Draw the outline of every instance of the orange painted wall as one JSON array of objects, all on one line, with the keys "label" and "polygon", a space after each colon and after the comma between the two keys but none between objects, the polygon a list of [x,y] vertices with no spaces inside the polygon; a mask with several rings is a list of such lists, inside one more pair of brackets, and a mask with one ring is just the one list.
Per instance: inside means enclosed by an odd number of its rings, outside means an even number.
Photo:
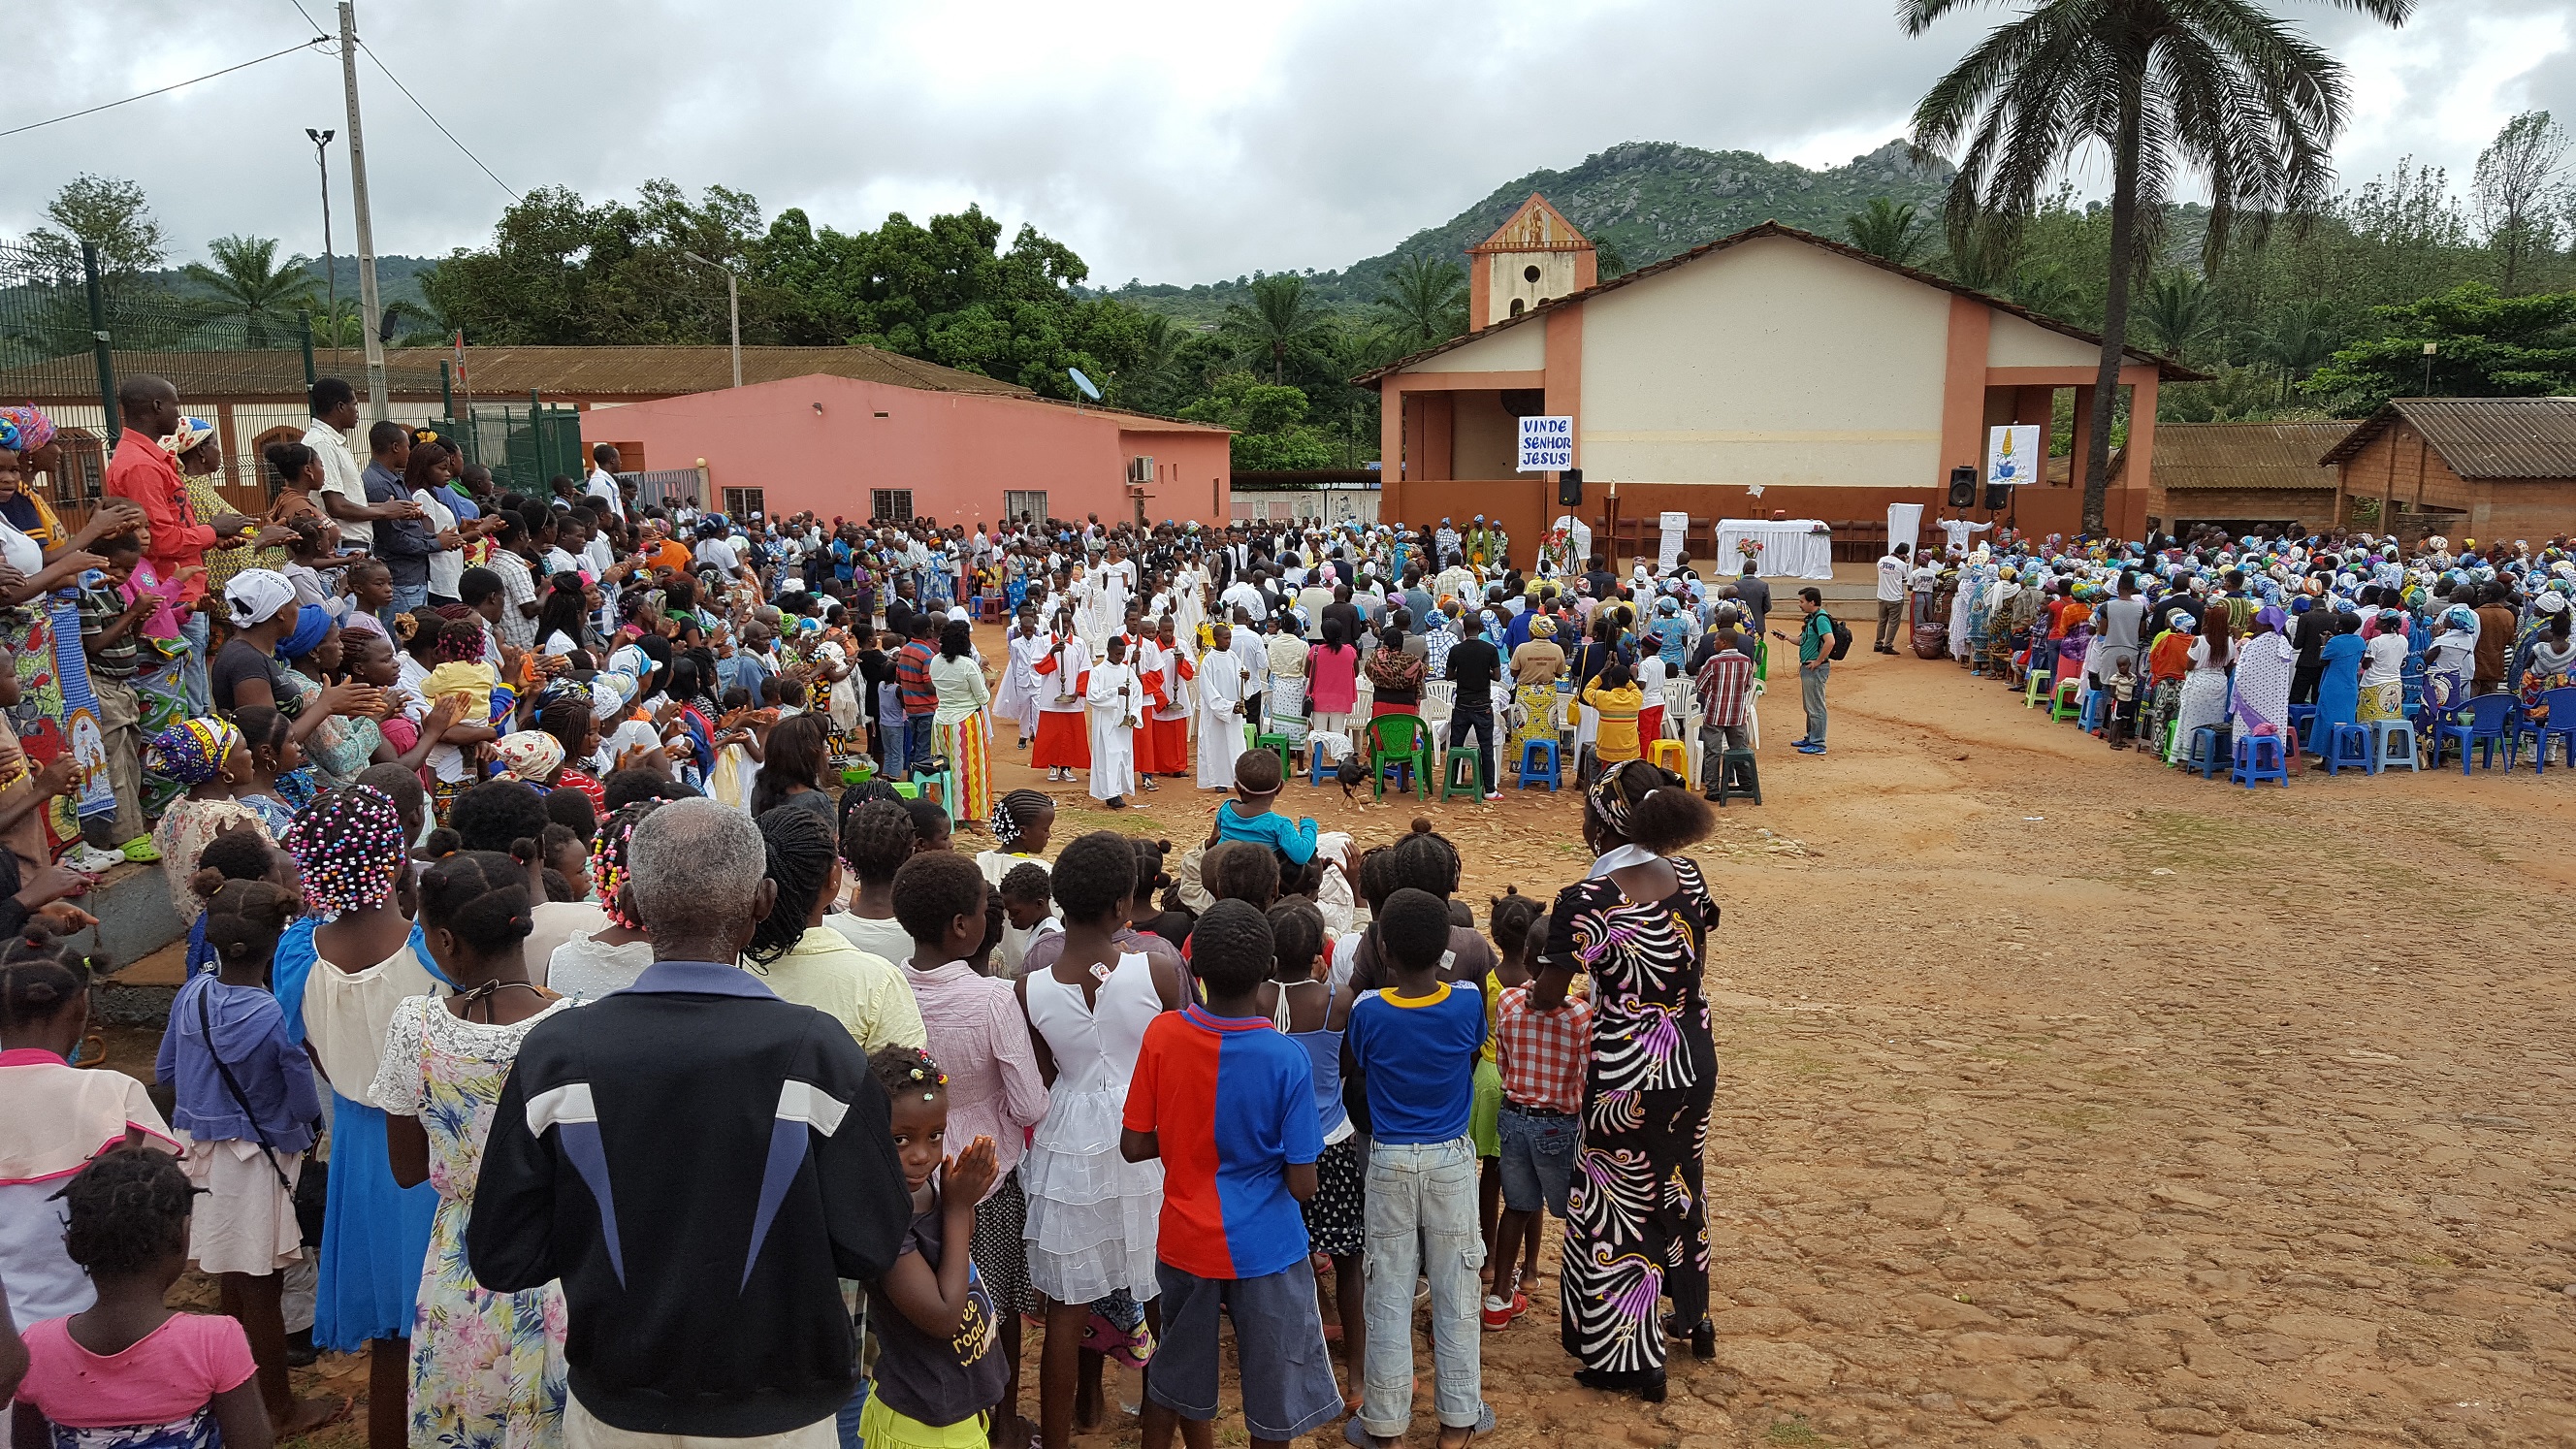
[{"label": "orange painted wall", "polygon": [[[1134,517],[1125,481],[1126,458],[1144,452],[1204,475],[1208,443],[1222,459],[1227,443],[1223,434],[1122,433],[1117,415],[1007,398],[916,390],[845,378],[813,376],[583,412],[584,439],[640,441],[660,467],[684,467],[705,458],[712,488],[762,487],[770,512],[864,518],[874,488],[911,488],[915,511],[948,522],[1000,517],[1004,490],[1044,489],[1054,514],[1072,519],[1097,510],[1105,520]],[[1221,496],[1213,517],[1225,516]]]},{"label": "orange painted wall", "polygon": [[1226,434],[1122,428],[1119,433],[1123,463],[1139,455],[1154,458],[1153,481],[1144,486],[1148,520],[1221,522],[1230,516],[1231,442]]}]

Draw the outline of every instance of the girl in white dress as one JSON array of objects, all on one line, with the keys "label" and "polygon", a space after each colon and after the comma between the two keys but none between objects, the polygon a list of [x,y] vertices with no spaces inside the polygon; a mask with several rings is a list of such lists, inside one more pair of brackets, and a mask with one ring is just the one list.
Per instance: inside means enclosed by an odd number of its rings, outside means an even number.
[{"label": "girl in white dress", "polygon": [[1056,860],[1053,889],[1064,918],[1063,951],[1050,966],[1021,977],[1016,988],[1049,1093],[1049,1104],[1018,1170],[1028,1200],[1025,1236],[1030,1284],[1044,1298],[1047,1328],[1040,1372],[1042,1440],[1047,1449],[1060,1449],[1070,1441],[1082,1330],[1093,1301],[1123,1289],[1143,1304],[1157,1296],[1156,1249],[1163,1172],[1159,1161],[1127,1162],[1119,1149],[1124,1102],[1144,1032],[1159,1013],[1183,1006],[1183,987],[1177,967],[1126,947],[1119,939],[1137,883],[1134,850],[1125,836],[1097,831],[1069,843]]}]

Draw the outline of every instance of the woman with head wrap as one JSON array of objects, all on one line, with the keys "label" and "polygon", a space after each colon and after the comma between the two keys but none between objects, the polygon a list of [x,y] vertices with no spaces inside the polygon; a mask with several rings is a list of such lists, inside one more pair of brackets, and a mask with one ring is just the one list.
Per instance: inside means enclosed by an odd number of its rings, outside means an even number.
[{"label": "woman with head wrap", "polygon": [[[1582,1361],[1578,1382],[1659,1401],[1665,1392],[1666,1335],[1688,1338],[1698,1358],[1715,1353],[1714,1333],[1706,1321],[1708,1250],[1702,1162],[1717,1065],[1702,975],[1719,912],[1696,862],[1674,854],[1707,837],[1711,809],[1677,777],[1645,761],[1610,764],[1586,792],[1581,834],[1597,856],[1586,879],[1557,892],[1528,1005],[1543,1012],[1563,1006],[1574,975],[1589,974],[1592,1021],[1581,1103],[1583,1128],[1566,1217],[1560,1317],[1561,1346]],[[1658,1324],[1658,1296],[1670,1296],[1675,1313]]]},{"label": "woman with head wrap", "polygon": [[436,1202],[434,1188],[399,1188],[391,1176],[385,1115],[369,1095],[381,1062],[386,1026],[405,997],[447,995],[444,983],[412,945],[413,926],[398,904],[397,887],[409,866],[400,815],[390,797],[363,785],[324,797],[297,818],[282,842],[299,863],[308,915],[281,938],[276,955],[281,1004],[288,1008],[290,1034],[301,1036],[330,1083],[333,1101],[333,1168],[327,1181],[314,1340],[323,1349],[371,1354],[369,1391],[401,1404],[409,1387],[408,1346]]},{"label": "woman with head wrap", "polygon": [[2404,720],[2404,668],[2410,652],[2410,626],[2404,610],[2386,607],[2370,618],[2364,632],[2365,653],[2356,718],[2361,723]]},{"label": "woman with head wrap", "polygon": [[[384,707],[380,693],[350,700],[349,712],[322,717],[304,743],[311,767],[326,788],[346,787],[371,764],[385,740],[372,713]],[[291,665],[280,677],[298,712],[315,707],[321,693],[343,673],[345,640],[341,629],[323,606],[302,605],[295,630],[282,642],[279,651]]]},{"label": "woman with head wrap", "polygon": [[2177,705],[2169,763],[2180,763],[2188,758],[2193,732],[2204,727],[2224,727],[2228,710],[2229,672],[2238,652],[2228,629],[2229,614],[2222,604],[2214,604],[2202,615],[2202,627],[2187,653],[2189,667]]},{"label": "woman with head wrap", "polygon": [[[184,492],[194,519],[213,528],[217,537],[203,551],[207,591],[220,592],[240,569],[257,564],[258,520],[238,514],[219,492],[213,478],[224,467],[218,429],[210,419],[182,416],[177,431],[159,441],[177,463]],[[267,541],[279,541],[272,532]]]},{"label": "woman with head wrap", "polygon": [[2320,669],[2315,700],[2318,709],[2313,728],[2314,738],[2306,743],[2321,753],[2331,748],[2333,727],[2358,725],[2362,670],[2369,646],[2359,633],[2360,619],[2356,613],[2333,609],[2317,609],[2310,612],[2324,616],[2328,636],[2319,647]]},{"label": "woman with head wrap", "polygon": [[1559,734],[1557,681],[1566,668],[1566,654],[1557,641],[1559,625],[1555,616],[1541,612],[1531,622],[1529,639],[1510,653],[1510,666],[1514,703],[1502,759],[1517,764],[1529,737],[1557,740]]},{"label": "woman with head wrap", "polygon": [[[2552,592],[2539,595],[2535,618],[2541,622],[2539,631],[2524,644],[2518,690],[2527,720],[2534,726],[2545,725],[2552,715],[2546,699],[2551,692],[2576,685],[2576,627],[2576,610],[2571,610],[2565,595]],[[2545,738],[2540,742],[2545,756],[2547,742]]]},{"label": "woman with head wrap", "polygon": [[2425,652],[2425,705],[2435,713],[2452,707],[2466,699],[2471,691],[2480,626],[2476,610],[2464,603],[2449,605],[2439,616],[2434,637]]},{"label": "woman with head wrap", "polygon": [[2278,608],[2267,606],[2255,613],[2254,632],[2240,643],[2232,688],[2231,709],[2238,738],[2265,732],[2283,738],[2285,752],[2297,747],[2288,743],[2290,690],[2298,653],[2281,631],[2286,618]]},{"label": "woman with head wrap", "polygon": [[187,719],[153,739],[141,755],[144,770],[180,785],[185,793],[166,806],[150,837],[160,856],[174,906],[182,922],[193,922],[204,904],[189,885],[206,846],[219,833],[247,829],[268,840],[272,835],[256,814],[235,800],[235,788],[249,779],[252,764],[241,731],[227,719],[211,717]]}]

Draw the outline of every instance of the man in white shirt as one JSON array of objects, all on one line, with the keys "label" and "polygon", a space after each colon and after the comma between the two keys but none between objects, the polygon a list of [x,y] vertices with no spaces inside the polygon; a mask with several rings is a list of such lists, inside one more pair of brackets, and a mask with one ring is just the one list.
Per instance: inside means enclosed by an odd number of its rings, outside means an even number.
[{"label": "man in white shirt", "polygon": [[1874,652],[1885,654],[1898,653],[1893,641],[1903,626],[1911,567],[1910,560],[1911,545],[1899,542],[1877,561],[1877,586],[1878,620]]},{"label": "man in white shirt", "polygon": [[406,498],[396,503],[372,504],[367,500],[362,466],[357,463],[345,439],[358,425],[359,416],[353,388],[344,380],[334,377],[317,378],[310,391],[311,423],[300,441],[314,450],[324,469],[324,487],[317,499],[329,517],[340,525],[344,542],[373,548],[373,521],[382,518],[421,517],[421,509]]},{"label": "man in white shirt", "polygon": [[594,468],[588,477],[584,490],[586,496],[602,500],[622,522],[626,517],[615,474],[621,461],[617,448],[606,443],[593,447]]},{"label": "man in white shirt", "polygon": [[1974,534],[1990,530],[1994,525],[1990,522],[1974,522],[1963,519],[1936,519],[1935,526],[1942,530],[1946,537],[1948,551],[1954,555],[1964,555],[1970,546]]}]

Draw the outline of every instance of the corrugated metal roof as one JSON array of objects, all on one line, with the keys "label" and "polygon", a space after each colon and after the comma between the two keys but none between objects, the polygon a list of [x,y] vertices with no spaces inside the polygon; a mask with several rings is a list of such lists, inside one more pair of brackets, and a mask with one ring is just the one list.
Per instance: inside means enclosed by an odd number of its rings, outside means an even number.
[{"label": "corrugated metal roof", "polygon": [[[1606,291],[1629,285],[1754,239],[1765,237],[1785,237],[1833,252],[2024,319],[2033,324],[2099,347],[2103,337],[1927,271],[1896,263],[1854,247],[1770,220],[1563,297],[1550,299],[1519,314],[1410,355],[1350,379],[1353,386],[1364,385],[1409,369],[1426,359],[1585,300]],[[2209,377],[2175,361],[2130,345],[2124,350],[2127,357],[2157,365],[2162,382],[2205,381]]]},{"label": "corrugated metal roof", "polygon": [[2538,398],[2457,398],[2395,399],[2384,405],[2321,457],[2322,463],[2338,464],[2357,454],[2373,439],[2401,420],[2416,430],[2450,470],[2463,479],[2512,480],[2576,479],[2576,397]]},{"label": "corrugated metal roof", "polygon": [[[732,384],[731,351],[726,346],[470,346],[466,358],[475,397],[525,396],[531,389],[551,398],[654,398],[720,390]],[[1033,398],[1037,395],[1019,385],[864,346],[776,347],[743,347],[743,379],[746,385],[820,374],[919,389]],[[217,398],[304,396],[302,356],[295,350],[163,353],[118,351],[117,375],[164,371],[179,379],[216,377],[228,380]],[[95,402],[96,384],[84,361],[77,368],[49,362],[0,372],[0,397],[38,402]],[[439,396],[438,363],[454,354],[447,348],[392,348],[386,352],[389,391],[400,397]],[[360,380],[364,366],[355,348],[317,356],[320,372]]]},{"label": "corrugated metal roof", "polygon": [[[2168,491],[2219,490],[2334,490],[2338,484],[2337,469],[2317,462],[2318,455],[2352,431],[2350,422],[2269,423],[2158,424],[2153,433],[2152,482]],[[2123,475],[2127,452],[2124,448],[2110,471],[2115,481]]]}]

